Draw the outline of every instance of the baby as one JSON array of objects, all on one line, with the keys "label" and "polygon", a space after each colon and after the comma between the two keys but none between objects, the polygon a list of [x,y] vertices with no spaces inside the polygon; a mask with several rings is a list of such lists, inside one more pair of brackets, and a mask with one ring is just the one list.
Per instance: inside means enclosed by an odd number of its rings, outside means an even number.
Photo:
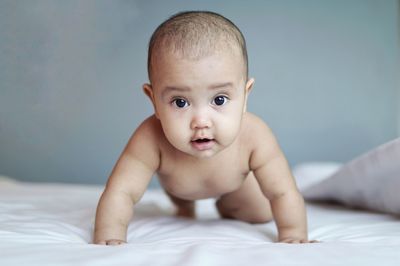
[{"label": "baby", "polygon": [[248,77],[248,61],[245,41],[241,32],[232,22],[220,15],[210,12],[196,12],[178,13],[160,25],[153,34],[149,43],[148,64],[149,84],[143,84],[143,90],[154,106],[154,115],[146,119],[136,130],[126,146],[112,172],[98,205],[95,225],[94,244],[115,245],[126,243],[127,228],[134,211],[134,205],[140,200],[154,173],[158,175],[159,181],[177,208],[177,216],[195,217],[194,200],[217,197],[216,208],[222,218],[236,219],[250,223],[266,223],[274,218],[278,229],[278,242],[301,243],[314,242],[308,240],[306,216],[304,201],[296,186],[286,159],[270,129],[260,118],[246,111],[247,98],[255,80]]}]

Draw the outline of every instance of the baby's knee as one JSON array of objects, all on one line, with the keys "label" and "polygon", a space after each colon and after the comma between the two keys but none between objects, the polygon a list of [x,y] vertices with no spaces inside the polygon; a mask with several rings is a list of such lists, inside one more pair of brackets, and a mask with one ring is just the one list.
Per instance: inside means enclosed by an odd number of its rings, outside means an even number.
[{"label": "baby's knee", "polygon": [[219,200],[216,203],[217,209],[221,217],[227,219],[234,219],[243,221],[248,223],[255,224],[267,223],[273,219],[272,214],[269,208],[263,211],[261,210],[251,210],[243,206],[234,205],[234,204],[227,206],[223,201]]},{"label": "baby's knee", "polygon": [[221,218],[228,219],[234,219],[236,218],[235,215],[239,209],[239,208],[232,206],[228,206],[220,199],[218,199],[215,204],[218,212],[221,217]]}]

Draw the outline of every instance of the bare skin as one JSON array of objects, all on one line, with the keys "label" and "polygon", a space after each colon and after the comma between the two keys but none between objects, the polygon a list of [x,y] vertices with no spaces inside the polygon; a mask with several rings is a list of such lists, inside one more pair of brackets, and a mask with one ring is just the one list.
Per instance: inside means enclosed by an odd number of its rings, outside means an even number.
[{"label": "bare skin", "polygon": [[152,83],[143,86],[145,92],[152,102],[156,113],[144,121],[134,133],[120,157],[112,172],[97,209],[94,237],[94,244],[115,245],[126,243],[126,233],[129,222],[133,215],[133,207],[142,197],[153,174],[157,173],[161,184],[177,208],[177,216],[195,217],[194,200],[217,197],[216,207],[222,218],[242,220],[251,223],[265,223],[275,218],[278,231],[278,241],[288,243],[309,243],[307,235],[307,224],[304,200],[298,191],[287,162],[273,134],[267,125],[255,115],[246,112],[247,96],[254,83],[254,79],[244,80],[240,56],[236,56],[230,51],[223,51],[198,60],[183,59],[172,53],[166,53],[158,58]]}]

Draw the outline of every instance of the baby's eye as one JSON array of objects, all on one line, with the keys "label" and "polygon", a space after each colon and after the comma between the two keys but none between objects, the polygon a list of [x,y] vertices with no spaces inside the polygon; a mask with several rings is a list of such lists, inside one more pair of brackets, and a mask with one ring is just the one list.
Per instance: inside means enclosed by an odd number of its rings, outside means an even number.
[{"label": "baby's eye", "polygon": [[220,106],[226,104],[226,103],[228,99],[226,96],[218,96],[214,98],[213,103],[218,106]]},{"label": "baby's eye", "polygon": [[186,100],[178,98],[178,99],[173,100],[173,104],[179,108],[184,108],[184,107],[188,106],[188,102]]}]

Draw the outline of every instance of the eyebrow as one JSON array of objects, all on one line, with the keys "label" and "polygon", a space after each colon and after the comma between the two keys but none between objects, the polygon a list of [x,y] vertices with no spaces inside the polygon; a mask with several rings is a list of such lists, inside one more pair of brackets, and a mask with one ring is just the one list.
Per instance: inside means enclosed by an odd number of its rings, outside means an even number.
[{"label": "eyebrow", "polygon": [[165,98],[166,95],[172,92],[183,92],[190,91],[190,88],[188,87],[180,87],[170,86],[166,86],[162,92],[161,95],[162,98]]},{"label": "eyebrow", "polygon": [[208,87],[210,89],[217,89],[231,87],[233,88],[234,87],[232,82],[227,82],[223,83],[220,83],[214,84]]},{"label": "eyebrow", "polygon": [[[191,90],[190,87],[184,87],[170,86],[166,86],[163,91],[161,95],[162,99],[163,98],[169,93],[174,92],[186,92]],[[219,83],[213,84],[209,86],[208,87],[209,90],[214,90],[224,88],[232,88],[234,87],[232,82],[226,82],[224,83]]]}]

